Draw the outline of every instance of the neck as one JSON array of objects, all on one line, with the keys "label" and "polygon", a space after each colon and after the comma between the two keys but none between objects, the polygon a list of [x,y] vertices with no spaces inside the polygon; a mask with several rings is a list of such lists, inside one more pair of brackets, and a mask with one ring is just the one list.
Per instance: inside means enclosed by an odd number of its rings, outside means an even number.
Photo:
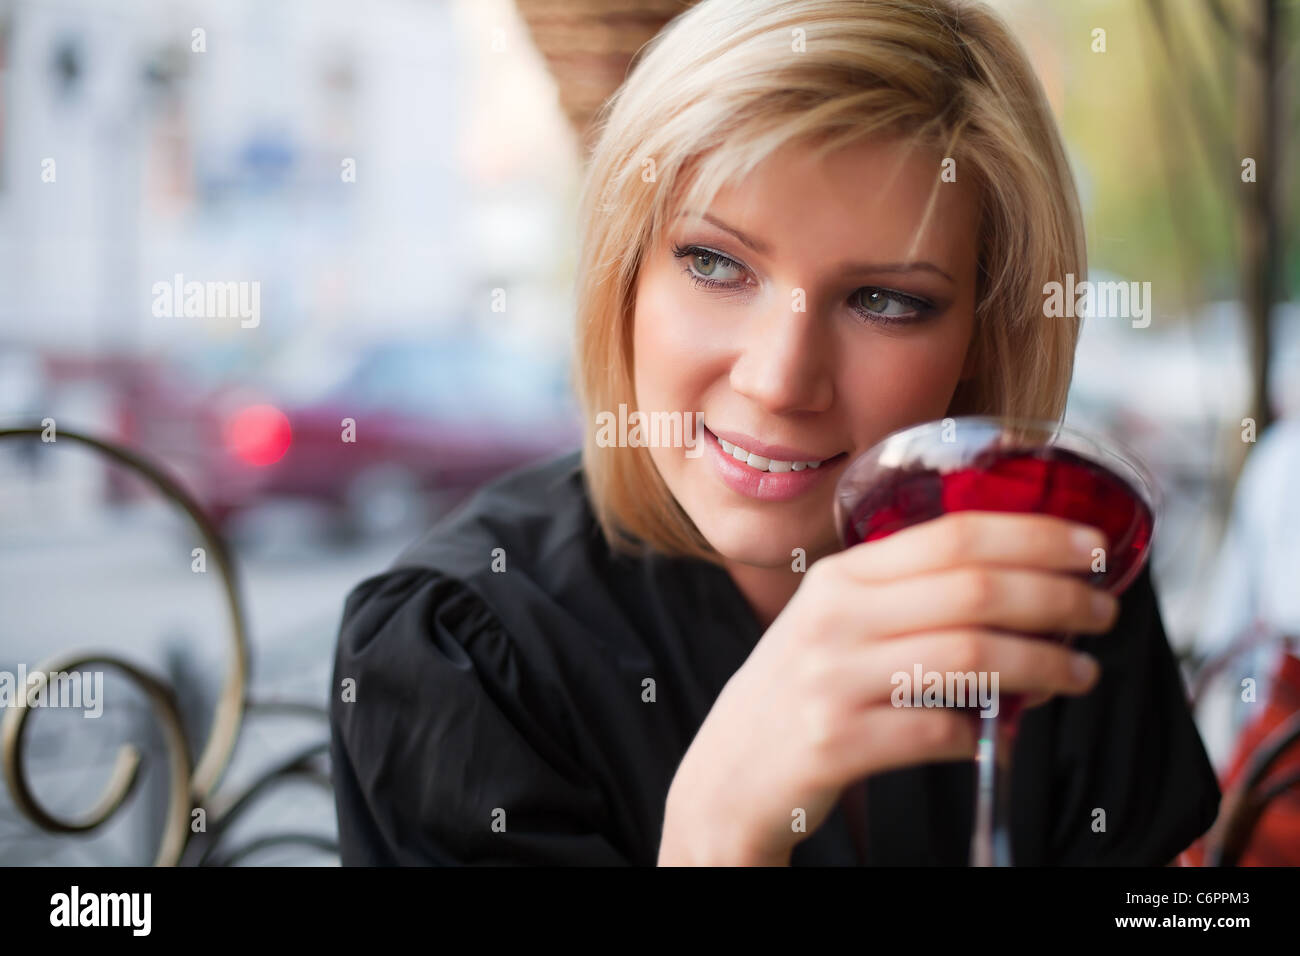
[{"label": "neck", "polygon": [[802,580],[803,574],[792,570],[788,564],[774,568],[763,567],[729,561],[724,562],[725,569],[753,611],[763,631],[767,630],[794,594]]}]

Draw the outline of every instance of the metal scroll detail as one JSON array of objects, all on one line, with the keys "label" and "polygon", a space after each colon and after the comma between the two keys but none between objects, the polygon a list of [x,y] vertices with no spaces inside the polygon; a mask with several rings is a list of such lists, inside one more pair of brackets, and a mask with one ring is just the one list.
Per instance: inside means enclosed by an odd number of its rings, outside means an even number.
[{"label": "metal scroll detail", "polygon": [[[230,623],[226,672],[208,737],[196,762],[191,759],[175,694],[167,682],[122,658],[88,649],[58,654],[39,665],[40,674],[74,670],[91,664],[115,668],[143,691],[161,727],[169,763],[167,809],[154,865],[169,866],[184,862],[233,862],[268,844],[305,841],[325,849],[332,846],[328,840],[299,836],[265,838],[219,857],[212,846],[234,816],[277,781],[299,774],[329,785],[319,772],[313,776],[302,764],[321,748],[300,755],[255,783],[229,804],[230,811],[212,823],[213,833],[191,833],[190,819],[194,810],[209,805],[232,756],[244,716],[249,669],[249,648],[246,619],[238,591],[233,559],[223,539],[195,500],[170,475],[132,450],[86,434],[60,429],[56,440],[83,445],[129,469],[186,512],[220,572]],[[122,745],[107,785],[92,807],[76,820],[55,815],[36,798],[24,772],[24,742],[32,714],[23,693],[0,722],[0,761],[16,807],[37,826],[54,833],[84,833],[100,827],[118,811],[138,782],[141,756],[136,746]],[[39,440],[45,430],[39,427],[0,429],[0,440]],[[325,709],[296,704],[296,708],[324,716]],[[202,853],[195,853],[195,844],[202,844]]]}]

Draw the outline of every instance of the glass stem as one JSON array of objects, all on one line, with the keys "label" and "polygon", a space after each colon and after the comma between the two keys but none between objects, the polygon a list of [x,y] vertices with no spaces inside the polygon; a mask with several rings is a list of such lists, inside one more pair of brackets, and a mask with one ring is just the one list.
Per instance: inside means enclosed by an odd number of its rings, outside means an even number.
[{"label": "glass stem", "polygon": [[970,866],[1011,866],[1010,800],[1011,766],[1016,722],[1013,715],[997,715],[979,719],[980,731],[976,760],[976,808],[970,858]]}]

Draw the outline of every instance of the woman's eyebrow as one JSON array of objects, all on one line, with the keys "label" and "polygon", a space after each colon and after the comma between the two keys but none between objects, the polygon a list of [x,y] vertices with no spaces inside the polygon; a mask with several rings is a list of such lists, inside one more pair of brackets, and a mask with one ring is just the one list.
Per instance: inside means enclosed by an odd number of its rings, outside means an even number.
[{"label": "woman's eyebrow", "polygon": [[[880,263],[846,262],[838,264],[837,271],[844,274],[885,272],[899,274],[918,272],[930,272],[938,275],[955,284],[956,280],[946,271],[928,260],[908,262]],[[765,255],[770,252],[770,247],[765,242],[749,236],[708,213],[702,214],[683,212],[678,218],[699,218],[734,236],[745,245],[756,252]]]},{"label": "woman's eyebrow", "polygon": [[916,261],[912,262],[882,263],[864,263],[846,262],[839,265],[840,272],[849,273],[876,273],[880,272],[895,273],[930,272],[940,276],[956,285],[956,280],[947,272],[929,261]]},{"label": "woman's eyebrow", "polygon": [[700,214],[687,211],[680,214],[679,218],[698,218],[708,222],[720,229],[729,233],[745,245],[756,252],[765,255],[769,253],[770,247],[764,242],[749,236],[708,213]]}]

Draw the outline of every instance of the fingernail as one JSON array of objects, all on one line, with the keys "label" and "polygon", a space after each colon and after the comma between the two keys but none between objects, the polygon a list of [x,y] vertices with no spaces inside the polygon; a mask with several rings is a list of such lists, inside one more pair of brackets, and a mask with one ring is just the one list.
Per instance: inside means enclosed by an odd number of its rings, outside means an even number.
[{"label": "fingernail", "polygon": [[1082,685],[1090,684],[1099,674],[1099,665],[1092,656],[1082,653],[1077,653],[1072,656],[1071,667],[1072,676]]},{"label": "fingernail", "polygon": [[1105,538],[1100,532],[1090,528],[1080,528],[1072,532],[1072,542],[1077,551],[1082,555],[1091,557],[1096,549],[1105,549]]}]

